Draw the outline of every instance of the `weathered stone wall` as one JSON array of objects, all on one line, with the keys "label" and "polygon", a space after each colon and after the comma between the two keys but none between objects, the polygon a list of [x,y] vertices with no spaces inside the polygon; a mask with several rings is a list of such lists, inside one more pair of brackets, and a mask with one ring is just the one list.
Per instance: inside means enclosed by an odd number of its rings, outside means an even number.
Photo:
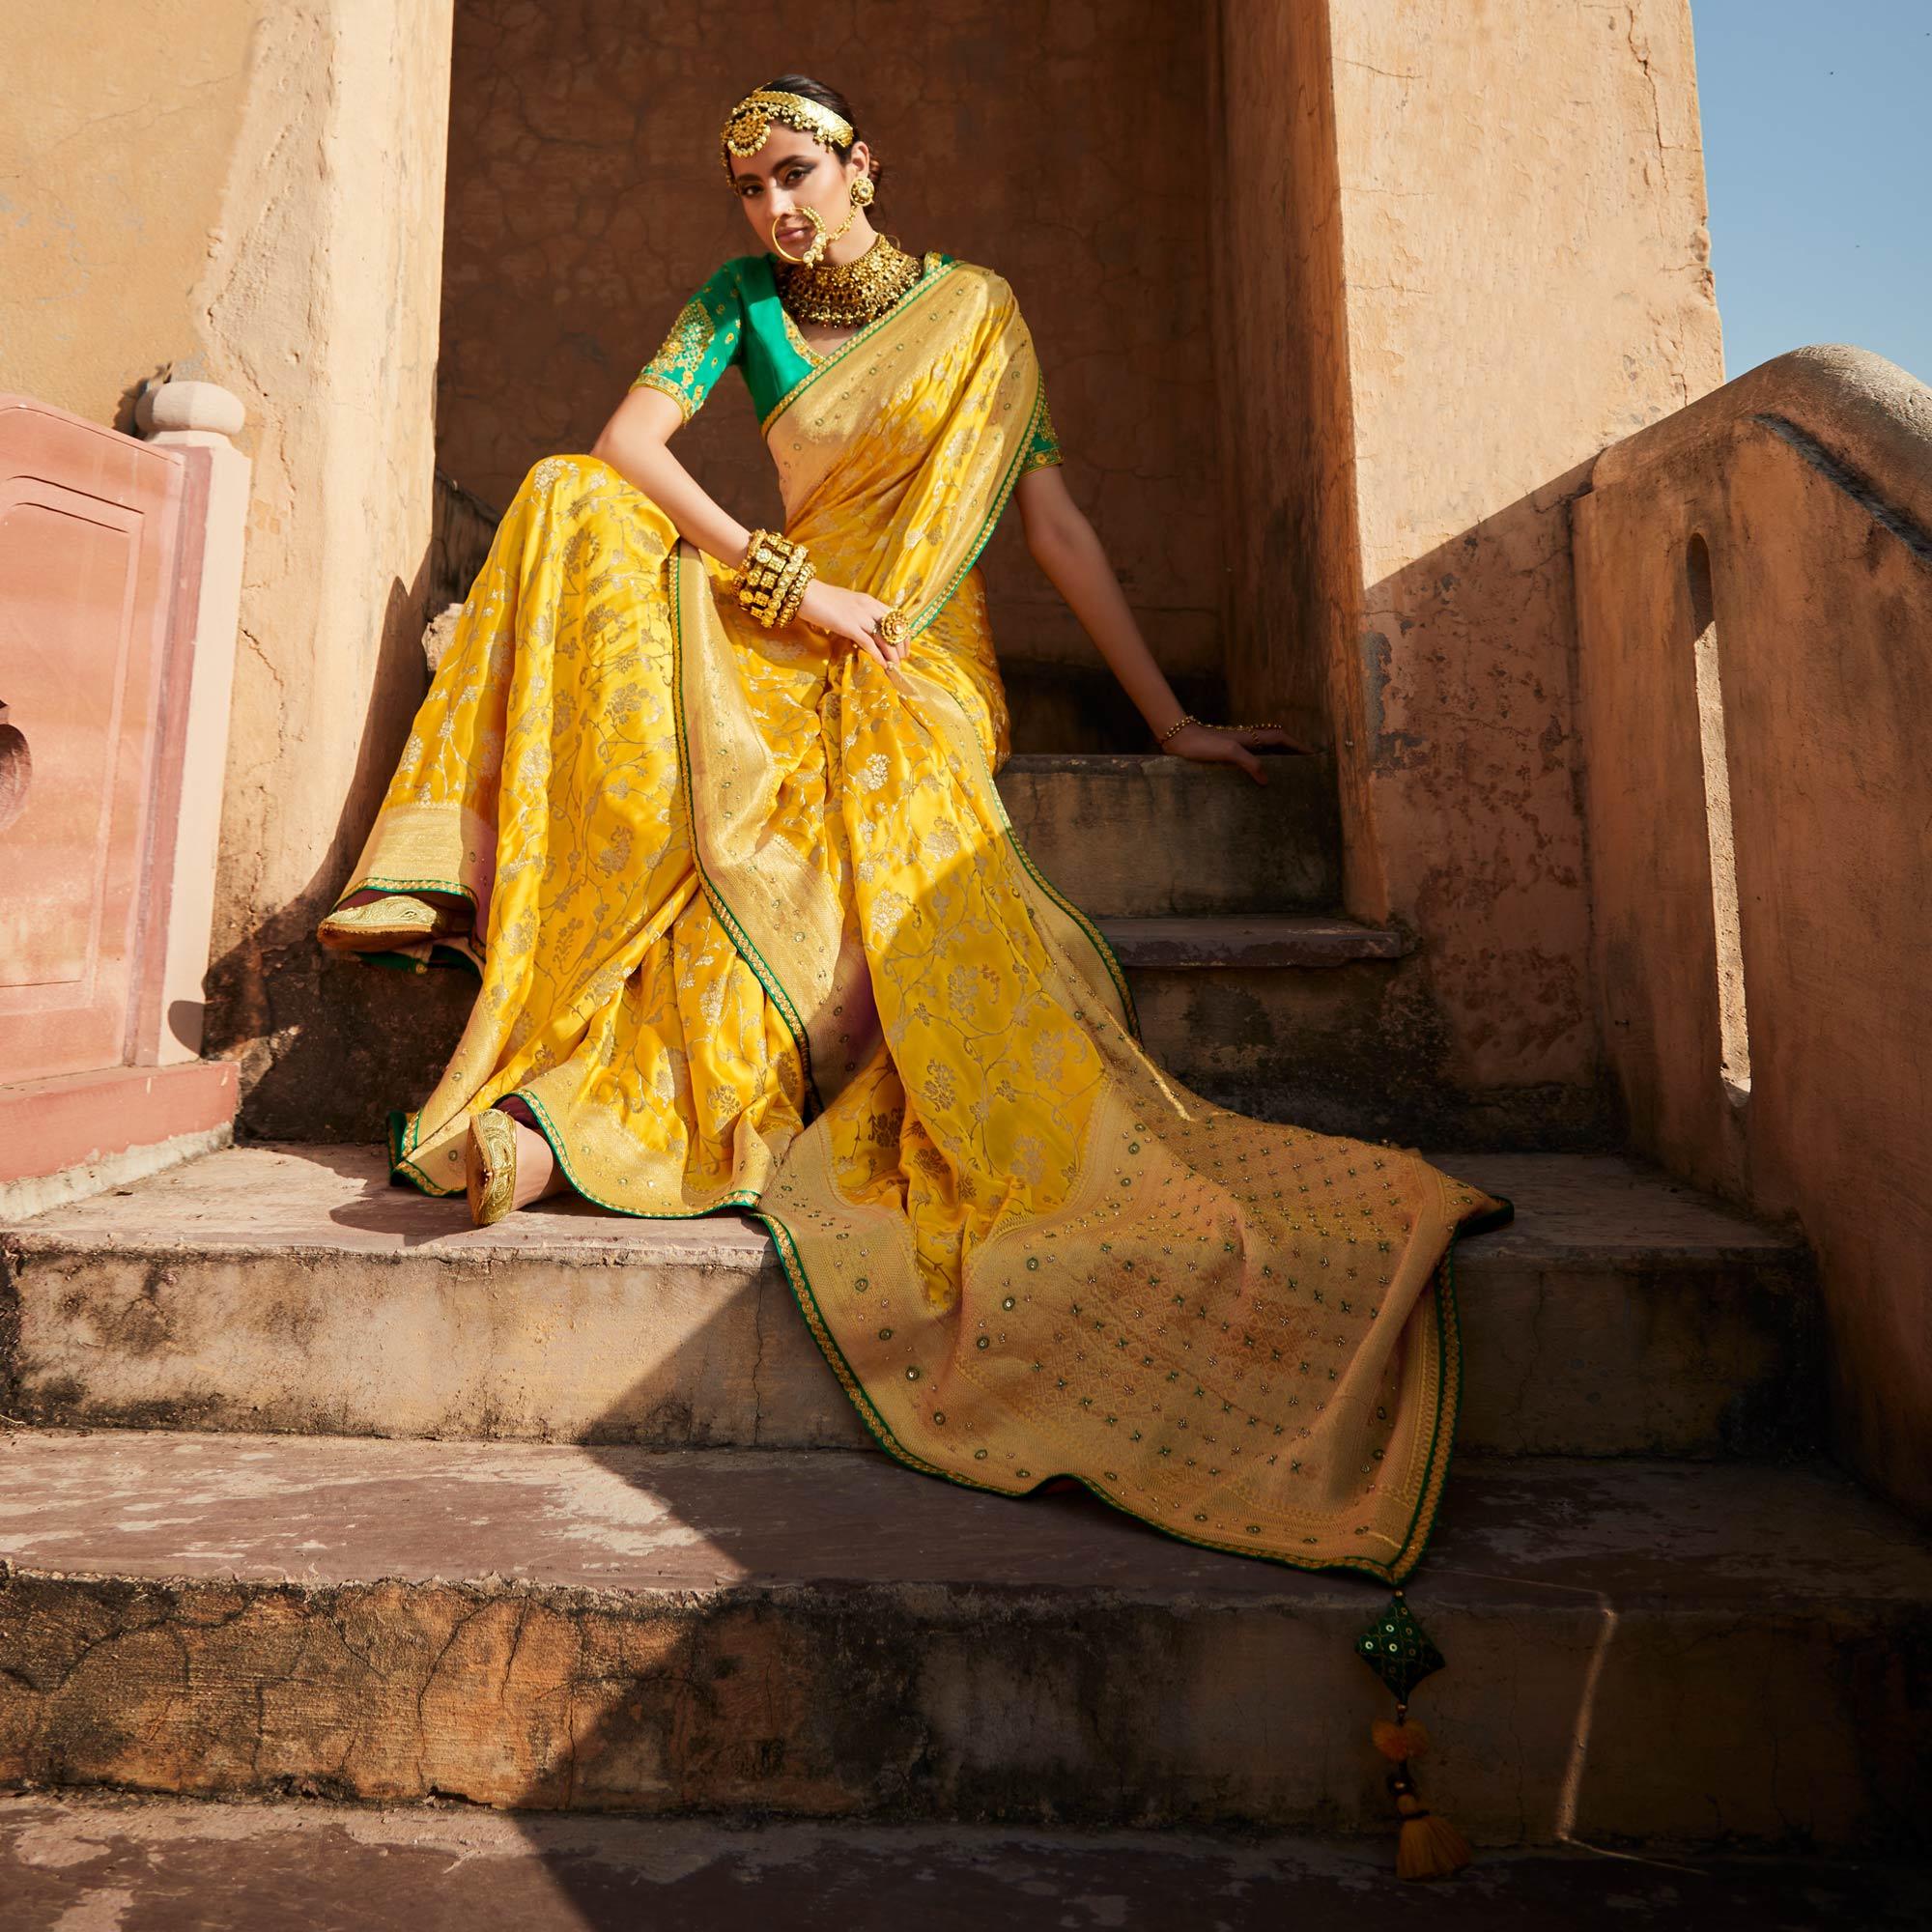
[{"label": "weathered stone wall", "polygon": [[[1932,390],[1876,356],[1835,348],[1785,355],[1604,455],[1576,512],[1598,988],[1604,1036],[1637,1144],[1690,1178],[1801,1225],[1817,1254],[1840,1440],[1863,1473],[1906,1505],[1932,1516],[1932,1018],[1922,998],[1924,895],[1932,788],[1923,742],[1925,664],[1932,659]],[[1722,787],[1728,806],[1713,838],[1706,801]]]},{"label": "weathered stone wall", "polygon": [[[873,0],[832,11],[761,0],[721,11],[692,0],[615,8],[599,0],[465,0],[456,16],[438,461],[463,484],[500,507],[536,456],[586,447],[690,293],[721,261],[759,246],[724,185],[718,160],[718,127],[735,96],[784,71],[811,72],[847,94],[889,172],[879,223],[913,248],[936,247],[995,269],[1013,283],[1037,343],[1073,491],[1107,540],[1158,657],[1178,670],[1217,665],[1221,562],[1208,294],[1208,204],[1204,159],[1211,10],[1151,0],[1033,7],[1016,0],[945,0],[918,9]],[[730,375],[679,440],[679,453],[716,497],[746,518],[775,513],[776,495],[742,384]],[[1005,656],[1095,663],[1092,648],[1031,563],[1011,517],[988,558],[996,636]]]},{"label": "weathered stone wall", "polygon": [[1597,450],[1715,385],[1720,374],[1687,0],[1639,0],[1615,8],[1550,7],[1540,0],[1413,0],[1375,7],[1337,0],[1330,11],[1347,366],[1359,562],[1359,615],[1327,638],[1351,912],[1418,928],[1449,1078],[1504,1098],[1584,1091],[1599,1053],[1587,984],[1588,922],[1574,684],[1576,635],[1568,506]]}]

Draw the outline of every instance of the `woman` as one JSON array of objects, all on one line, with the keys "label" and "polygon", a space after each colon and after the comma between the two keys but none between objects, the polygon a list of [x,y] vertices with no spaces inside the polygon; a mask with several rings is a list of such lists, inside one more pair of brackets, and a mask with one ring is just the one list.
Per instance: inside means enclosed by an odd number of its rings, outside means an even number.
[{"label": "woman", "polygon": [[[749,1208],[769,1227],[807,1319],[852,1400],[891,1453],[931,1474],[1015,1494],[1065,1474],[1171,1533],[1211,1547],[1400,1580],[1422,1551],[1447,1456],[1458,1365],[1445,1262],[1456,1230],[1499,1206],[1404,1151],[1252,1121],[1197,1099],[1141,1053],[1125,980],[1099,932],[1029,866],[993,787],[1008,724],[976,557],[1014,495],[1031,549],[1170,754],[1262,772],[1254,751],[1287,742],[1272,726],[1210,726],[1184,715],[1139,635],[1096,537],[1066,493],[1028,328],[999,276],[942,255],[908,256],[868,220],[879,170],[841,96],[788,75],[735,107],[722,139],[726,176],[762,252],[729,262],[696,294],[588,454],[536,463],[501,523],[324,944],[416,963],[460,952],[482,976],[463,1040],[427,1103],[392,1120],[392,1172],[435,1195],[466,1190],[479,1225],[565,1186],[618,1212],[666,1217]],[[786,504],[784,534],[749,531],[686,473],[669,443],[731,363],[751,388]]]}]

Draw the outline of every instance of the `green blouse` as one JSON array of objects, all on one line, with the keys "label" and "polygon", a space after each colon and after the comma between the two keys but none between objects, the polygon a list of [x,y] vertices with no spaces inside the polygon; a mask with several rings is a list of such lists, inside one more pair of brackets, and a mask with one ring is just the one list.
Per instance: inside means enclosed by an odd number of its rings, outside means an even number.
[{"label": "green blouse", "polygon": [[[658,352],[639,371],[630,386],[648,385],[671,396],[689,422],[727,366],[739,367],[762,427],[828,357],[810,348],[778,297],[770,255],[753,255],[728,260],[696,292],[682,309]],[[1020,472],[1064,460],[1045,406]],[[952,258],[932,252],[924,257],[923,272],[929,274]]]}]

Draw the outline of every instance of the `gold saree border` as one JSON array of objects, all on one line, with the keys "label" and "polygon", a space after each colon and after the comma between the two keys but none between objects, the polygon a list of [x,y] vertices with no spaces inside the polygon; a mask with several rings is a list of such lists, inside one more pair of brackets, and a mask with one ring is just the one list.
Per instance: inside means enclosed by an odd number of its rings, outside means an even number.
[{"label": "gold saree border", "polygon": [[[346,901],[358,891],[377,889],[389,893],[412,893],[426,891],[437,891],[460,896],[469,904],[473,916],[477,906],[476,895],[472,890],[454,881],[435,878],[406,878],[372,875],[356,879],[345,888],[329,909],[329,915],[341,910]],[[369,956],[364,954],[351,954],[352,958]],[[475,942],[482,951],[479,937]]]},{"label": "gold saree border", "polygon": [[[835,386],[832,410],[850,407],[865,397],[883,407],[883,391],[872,395],[878,381],[902,374],[889,366],[908,345],[923,352],[914,367],[928,364],[966,339],[954,332],[968,314],[931,316],[935,292],[956,285],[965,289],[971,317],[962,326],[973,332],[991,328],[976,355],[968,385],[983,384],[973,405],[979,414],[978,430],[1011,436],[1006,461],[996,473],[988,465],[957,486],[979,504],[965,535],[941,544],[932,563],[944,576],[928,583],[922,564],[910,587],[893,585],[894,568],[864,584],[889,601],[895,602],[909,614],[908,639],[922,636],[945,611],[977,565],[1028,465],[1028,451],[1045,414],[1045,387],[1030,333],[1009,286],[990,271],[950,260],[922,281],[912,297],[842,346],[836,355],[802,379],[764,421],[768,432],[815,385],[838,373],[843,382]],[[787,504],[787,529],[810,520],[830,473],[817,474],[800,491],[788,478],[785,461],[779,461]],[[930,319],[939,340],[908,343],[900,339]],[[1008,403],[999,400],[1008,387],[1008,374],[1027,384]]]}]

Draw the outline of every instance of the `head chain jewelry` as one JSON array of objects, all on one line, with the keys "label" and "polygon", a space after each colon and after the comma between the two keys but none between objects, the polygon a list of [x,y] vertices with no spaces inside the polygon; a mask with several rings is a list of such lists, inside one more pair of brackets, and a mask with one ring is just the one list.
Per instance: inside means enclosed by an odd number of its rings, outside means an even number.
[{"label": "head chain jewelry", "polygon": [[760,151],[769,137],[771,124],[777,122],[816,139],[829,148],[848,148],[855,142],[856,130],[844,118],[808,98],[786,91],[757,90],[741,100],[726,118],[722,136],[722,160],[728,181],[733,180],[732,157],[747,157]]}]

